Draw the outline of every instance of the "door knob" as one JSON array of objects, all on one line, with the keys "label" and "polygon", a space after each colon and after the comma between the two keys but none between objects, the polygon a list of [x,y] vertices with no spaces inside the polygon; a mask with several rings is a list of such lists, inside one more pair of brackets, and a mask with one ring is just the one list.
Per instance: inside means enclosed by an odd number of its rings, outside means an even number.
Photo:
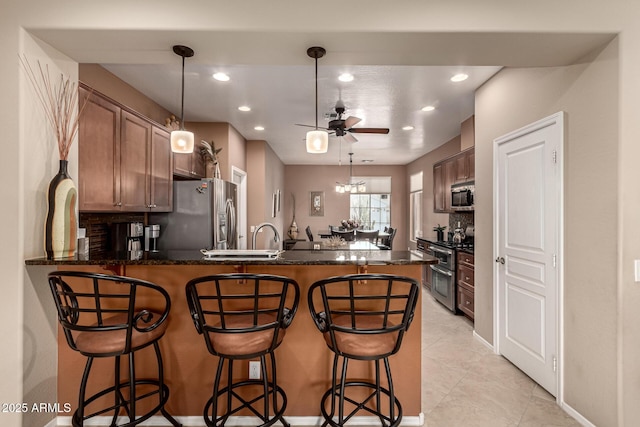
[{"label": "door knob", "polygon": [[495,261],[498,263],[503,264],[505,264],[505,259],[502,257],[497,257]]}]

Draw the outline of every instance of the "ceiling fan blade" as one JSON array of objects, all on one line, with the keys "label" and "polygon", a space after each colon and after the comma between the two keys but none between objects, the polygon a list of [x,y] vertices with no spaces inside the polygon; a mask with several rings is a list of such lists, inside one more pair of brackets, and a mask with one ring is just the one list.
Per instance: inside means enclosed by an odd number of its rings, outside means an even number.
[{"label": "ceiling fan blade", "polygon": [[344,135],[345,142],[346,141],[350,143],[354,143],[358,141],[350,132],[346,132]]},{"label": "ceiling fan blade", "polygon": [[[297,126],[308,127],[312,128],[316,128],[317,127],[313,125],[299,124],[294,124]],[[319,125],[318,129],[325,130],[329,130],[329,128],[321,127]]]},{"label": "ceiling fan blade", "polygon": [[350,128],[354,126],[354,125],[358,123],[363,119],[356,117],[352,116],[348,116],[344,123],[345,128]]},{"label": "ceiling fan blade", "polygon": [[365,133],[382,134],[386,134],[390,133],[388,128],[352,128],[347,130],[350,132],[355,133]]}]

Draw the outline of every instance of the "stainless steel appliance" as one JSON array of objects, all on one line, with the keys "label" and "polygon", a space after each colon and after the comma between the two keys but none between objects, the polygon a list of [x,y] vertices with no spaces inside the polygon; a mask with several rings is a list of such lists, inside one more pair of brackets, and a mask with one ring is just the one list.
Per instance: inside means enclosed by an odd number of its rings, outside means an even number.
[{"label": "stainless steel appliance", "polygon": [[145,227],[144,240],[144,250],[152,252],[158,252],[158,240],[160,233],[160,224],[151,224]]},{"label": "stainless steel appliance", "polygon": [[458,211],[474,211],[475,186],[473,182],[464,183],[451,185],[451,206],[453,210]]},{"label": "stainless steel appliance", "polygon": [[110,250],[119,254],[126,254],[128,259],[132,259],[133,260],[141,258],[143,251],[142,241],[144,232],[143,231],[143,224],[140,222],[133,222],[131,223],[115,223],[111,225],[111,241]]},{"label": "stainless steel appliance", "polygon": [[434,265],[430,265],[431,273],[431,292],[433,297],[449,309],[454,312],[456,311],[455,266],[455,249],[431,242],[427,246],[427,254],[431,255],[439,259],[439,263]]},{"label": "stainless steel appliance", "polygon": [[216,178],[197,181],[174,181],[174,190],[173,194],[174,204],[173,212],[167,213],[155,213],[149,215],[149,222],[160,225],[160,234],[158,240],[158,250],[164,250],[237,249],[237,229],[236,208],[237,192],[236,185]]}]

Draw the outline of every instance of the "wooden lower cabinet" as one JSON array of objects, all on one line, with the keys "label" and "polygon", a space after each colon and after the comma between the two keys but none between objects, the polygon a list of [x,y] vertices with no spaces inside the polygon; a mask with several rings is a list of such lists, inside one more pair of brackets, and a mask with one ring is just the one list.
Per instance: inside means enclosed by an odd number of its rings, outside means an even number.
[{"label": "wooden lower cabinet", "polygon": [[466,252],[459,251],[457,254],[457,308],[466,316],[472,320],[474,320],[474,255]]},{"label": "wooden lower cabinet", "polygon": [[161,126],[139,115],[105,96],[84,87],[80,87],[80,99],[90,98],[79,123],[79,210],[85,212],[167,212],[173,209],[173,158],[170,146],[169,132]]}]

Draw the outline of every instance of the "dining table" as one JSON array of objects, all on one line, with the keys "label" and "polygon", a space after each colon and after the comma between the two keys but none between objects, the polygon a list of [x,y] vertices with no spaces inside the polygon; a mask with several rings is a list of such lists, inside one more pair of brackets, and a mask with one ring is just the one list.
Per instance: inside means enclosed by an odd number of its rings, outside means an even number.
[{"label": "dining table", "polygon": [[289,250],[296,251],[332,250],[339,251],[337,250],[346,251],[376,251],[380,250],[376,245],[364,240],[362,241],[355,241],[345,242],[340,245],[333,245],[326,241],[300,241],[295,243]]},{"label": "dining table", "polygon": [[[331,230],[321,230],[316,234],[322,239],[327,239],[331,237],[332,235]],[[382,239],[387,238],[391,235],[389,233],[381,231],[379,231],[378,238],[378,239]],[[360,230],[363,231],[376,231],[374,230]]]}]

